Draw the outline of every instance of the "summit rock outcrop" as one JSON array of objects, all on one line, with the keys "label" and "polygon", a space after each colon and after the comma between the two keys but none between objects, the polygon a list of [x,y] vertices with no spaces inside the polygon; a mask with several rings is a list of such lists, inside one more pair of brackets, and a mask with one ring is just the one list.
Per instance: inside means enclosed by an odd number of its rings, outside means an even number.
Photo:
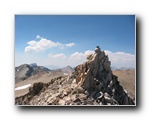
[{"label": "summit rock outcrop", "polygon": [[87,56],[87,61],[84,62],[84,63],[77,66],[72,74],[67,76],[67,75],[52,79],[47,83],[36,83],[32,86],[29,88],[29,92],[26,94],[22,96],[18,97],[15,98],[15,104],[20,105],[135,105],[134,101],[132,100],[126,90],[124,90],[122,86],[120,84],[117,76],[113,75],[111,68],[111,63],[107,55],[105,55],[105,52],[100,49],[98,45],[95,49],[95,53]]},{"label": "summit rock outcrop", "polygon": [[97,100],[100,98],[100,101],[106,101],[106,104],[109,100],[109,104],[129,105],[134,105],[134,103],[132,99],[130,98],[128,94],[119,83],[118,78],[117,76],[113,75],[111,68],[111,63],[107,55],[105,55],[105,52],[100,49],[98,45],[95,49],[95,53],[87,56],[87,61],[80,65],[79,65],[75,68],[75,72],[74,74],[76,77],[76,81],[78,85],[78,86],[82,86],[88,93],[88,97],[91,97]]}]

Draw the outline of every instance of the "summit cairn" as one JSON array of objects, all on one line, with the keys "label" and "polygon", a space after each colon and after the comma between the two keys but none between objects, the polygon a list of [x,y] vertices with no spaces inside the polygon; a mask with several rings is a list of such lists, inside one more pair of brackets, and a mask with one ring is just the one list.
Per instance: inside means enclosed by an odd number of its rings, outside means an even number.
[{"label": "summit cairn", "polygon": [[100,49],[98,45],[95,49],[95,53],[88,56],[87,57],[87,61],[82,64],[79,65],[75,68],[76,82],[79,85],[77,86],[82,86],[87,92],[88,93],[88,97],[91,97],[95,99],[105,105],[106,104],[110,104],[127,105],[134,105],[134,104],[133,100],[129,97],[128,93],[123,88],[120,84],[118,80],[118,77],[114,75],[113,74],[110,66],[111,64],[107,55],[105,55],[105,52]]}]

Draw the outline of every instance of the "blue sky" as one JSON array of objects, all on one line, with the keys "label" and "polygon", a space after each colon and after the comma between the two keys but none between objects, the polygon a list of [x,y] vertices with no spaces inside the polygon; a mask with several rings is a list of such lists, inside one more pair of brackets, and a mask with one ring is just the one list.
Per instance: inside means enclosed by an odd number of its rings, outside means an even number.
[{"label": "blue sky", "polygon": [[[135,15],[15,15],[15,65],[17,66],[24,63],[31,63],[35,62],[40,65],[53,65],[62,67],[68,65],[75,66],[85,61],[85,57],[86,53],[91,53],[98,44],[101,49],[106,51],[109,56],[113,66],[120,67],[134,67],[135,63]],[[125,62],[120,63],[120,60]]]}]

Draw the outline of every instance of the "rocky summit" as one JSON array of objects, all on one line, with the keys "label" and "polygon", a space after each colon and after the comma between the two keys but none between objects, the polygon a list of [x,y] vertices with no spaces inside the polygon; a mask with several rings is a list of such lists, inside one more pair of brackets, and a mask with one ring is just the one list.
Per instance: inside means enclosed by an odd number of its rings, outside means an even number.
[{"label": "rocky summit", "polygon": [[29,92],[26,94],[15,98],[15,104],[18,105],[86,105],[94,105],[98,106],[107,105],[135,105],[134,101],[132,100],[126,90],[124,90],[122,86],[120,84],[117,76],[113,75],[111,68],[111,63],[107,55],[105,55],[105,52],[100,49],[98,45],[95,49],[95,53],[87,56],[87,61],[84,62],[84,63],[77,66],[74,71],[71,75],[66,75],[52,79],[47,83],[43,83],[41,82],[35,83],[29,88]]}]

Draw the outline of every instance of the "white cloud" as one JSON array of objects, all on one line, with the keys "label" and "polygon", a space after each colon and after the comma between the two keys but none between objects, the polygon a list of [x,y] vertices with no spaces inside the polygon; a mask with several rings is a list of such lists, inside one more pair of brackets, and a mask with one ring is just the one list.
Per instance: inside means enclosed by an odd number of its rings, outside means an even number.
[{"label": "white cloud", "polygon": [[87,54],[90,54],[94,52],[95,51],[91,51],[89,50],[87,51],[83,52],[85,53],[79,52],[75,52],[69,56],[67,57],[66,55],[62,53],[56,54],[49,53],[48,55],[49,61],[48,59],[49,64],[50,64],[61,67],[65,67],[65,66],[69,65],[73,67],[74,67],[86,61],[86,58]]},{"label": "white cloud", "polygon": [[36,36],[37,39],[41,39],[42,37],[39,35]]},{"label": "white cloud", "polygon": [[80,60],[84,58],[85,58],[85,54],[83,53],[76,52],[74,53],[71,55],[70,54],[70,59]]},{"label": "white cloud", "polygon": [[[53,65],[63,67],[69,65],[73,67],[77,66],[77,65],[81,64],[86,61],[86,56],[95,52],[91,50],[88,50],[84,52],[75,52],[68,56],[67,57],[64,53],[52,54],[50,53],[47,58],[40,59],[41,58],[39,55],[38,59],[37,60],[37,56],[33,54],[34,55],[28,54],[22,55],[24,61],[19,59],[17,60],[18,64],[23,63],[29,63],[36,62],[40,64],[41,65]],[[122,67],[131,67],[135,68],[136,58],[137,57],[133,54],[122,52],[113,52],[106,50],[105,49],[105,54],[107,54],[111,62],[111,66],[119,68]],[[51,47],[56,47],[56,46],[60,48],[63,47],[65,48],[66,46],[66,44],[58,43],[60,42],[55,42],[48,40],[44,38],[43,38],[38,42],[34,40],[28,42],[29,46],[26,47],[26,52],[30,52],[41,51],[47,49]],[[31,55],[29,56],[27,58],[27,55]]]},{"label": "white cloud", "polygon": [[75,45],[75,43],[70,43],[65,45],[68,47],[71,47]]},{"label": "white cloud", "polygon": [[[106,50],[105,49],[105,54],[108,55],[109,59],[111,62],[111,66],[114,66],[119,68],[122,67],[131,67],[135,68],[135,55],[123,52],[116,52],[114,53],[110,51]],[[76,66],[86,61],[86,56],[90,54],[93,54],[94,52],[95,51],[88,50],[83,53],[76,52],[71,55],[70,56],[69,61],[70,65],[75,66]]]},{"label": "white cloud", "polygon": [[87,55],[93,54],[94,52],[95,51],[88,50],[83,53],[81,52],[82,53],[76,52],[71,55],[70,54],[70,59],[74,59],[78,60],[82,59],[86,59]]},{"label": "white cloud", "polygon": [[48,58],[46,59],[44,64],[47,65],[52,65],[57,66],[61,68],[62,67],[64,67],[70,64],[68,64],[68,59],[66,55],[62,53],[55,54],[49,53],[48,56]]},{"label": "white cloud", "polygon": [[105,51],[105,52],[108,56],[111,62],[112,66],[119,67],[117,68],[122,67],[135,67],[135,55],[133,54],[131,54],[123,52],[116,52],[114,53],[110,51],[106,50]]},{"label": "white cloud", "polygon": [[87,55],[94,54],[94,51],[88,50],[86,51],[85,52],[86,57]]},{"label": "white cloud", "polygon": [[70,55],[69,60],[69,64],[74,67],[80,64],[81,64],[86,61],[86,59],[87,55],[95,53],[93,52],[95,51],[88,50],[83,53],[81,51],[80,53],[78,52],[76,52]]},{"label": "white cloud", "polygon": [[50,54],[52,53],[48,54],[49,59],[50,58],[59,59],[60,58],[61,59],[65,59],[66,57],[66,55],[62,53],[58,54]]},{"label": "white cloud", "polygon": [[105,54],[108,54],[106,55],[113,53],[111,51],[105,50],[105,52],[104,50]]},{"label": "white cloud", "polygon": [[40,40],[38,41],[32,40],[28,42],[27,41],[28,46],[24,48],[26,49],[23,51],[28,52],[32,52],[30,53],[35,52],[44,51],[44,50],[54,47],[58,47],[62,49],[66,47],[71,47],[75,45],[74,43],[63,44],[59,42],[54,42],[51,40],[46,39],[38,35],[37,34],[36,38],[40,38]]}]

